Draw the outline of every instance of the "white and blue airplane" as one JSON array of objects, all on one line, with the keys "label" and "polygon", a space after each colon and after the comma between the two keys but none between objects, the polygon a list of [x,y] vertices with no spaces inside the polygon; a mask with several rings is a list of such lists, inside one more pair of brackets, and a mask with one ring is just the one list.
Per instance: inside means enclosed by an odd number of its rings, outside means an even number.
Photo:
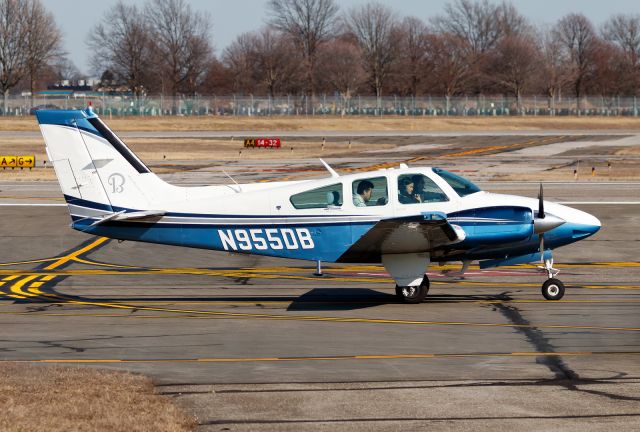
[{"label": "white and blue airplane", "polygon": [[157,243],[240,253],[338,263],[381,263],[396,282],[396,295],[406,303],[418,303],[424,300],[429,288],[426,270],[431,262],[461,262],[463,273],[472,261],[478,261],[481,268],[537,262],[548,277],[542,286],[542,295],[549,300],[561,300],[565,290],[553,266],[552,250],[586,238],[597,232],[601,225],[597,218],[585,212],[543,200],[541,187],[538,199],[485,192],[469,181],[444,169],[406,166],[341,176],[325,164],[330,176],[322,179],[252,184],[231,184],[201,187],[179,187],[167,183],[154,174],[90,109],[84,110],[41,110],[36,112],[49,159],[53,164],[72,219],[71,227],[86,233],[115,239]]}]

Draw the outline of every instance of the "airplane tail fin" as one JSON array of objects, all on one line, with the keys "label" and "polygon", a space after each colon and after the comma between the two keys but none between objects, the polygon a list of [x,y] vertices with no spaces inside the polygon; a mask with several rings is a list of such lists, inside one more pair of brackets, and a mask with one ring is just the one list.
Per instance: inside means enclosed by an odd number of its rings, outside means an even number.
[{"label": "airplane tail fin", "polygon": [[168,184],[157,177],[100,119],[92,110],[38,110],[36,114],[45,143],[48,156],[53,165],[65,199],[69,205],[73,221],[83,218],[110,215],[118,212],[151,210],[160,201],[175,193],[179,188]]}]

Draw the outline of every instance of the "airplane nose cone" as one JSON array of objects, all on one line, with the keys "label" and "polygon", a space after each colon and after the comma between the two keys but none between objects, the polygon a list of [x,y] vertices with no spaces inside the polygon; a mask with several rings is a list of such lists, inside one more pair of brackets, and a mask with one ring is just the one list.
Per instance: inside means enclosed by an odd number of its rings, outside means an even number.
[{"label": "airplane nose cone", "polygon": [[592,215],[588,213],[581,211],[576,211],[576,213],[572,219],[573,234],[573,238],[577,239],[587,237],[592,235],[599,231],[601,227],[601,223],[599,219]]}]

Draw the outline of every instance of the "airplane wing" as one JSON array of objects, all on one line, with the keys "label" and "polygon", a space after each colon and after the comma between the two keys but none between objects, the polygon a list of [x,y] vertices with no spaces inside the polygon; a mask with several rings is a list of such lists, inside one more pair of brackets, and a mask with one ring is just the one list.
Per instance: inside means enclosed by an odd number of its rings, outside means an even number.
[{"label": "airplane wing", "polygon": [[445,213],[433,212],[415,216],[395,218],[381,220],[368,231],[359,239],[339,258],[338,262],[379,262],[382,254],[393,254],[426,252],[441,246],[460,242],[466,237],[463,229],[448,222]]}]

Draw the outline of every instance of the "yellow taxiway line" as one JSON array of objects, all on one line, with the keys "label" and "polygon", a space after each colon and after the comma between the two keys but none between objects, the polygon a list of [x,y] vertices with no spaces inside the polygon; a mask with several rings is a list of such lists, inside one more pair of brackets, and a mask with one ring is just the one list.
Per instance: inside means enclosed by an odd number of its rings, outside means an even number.
[{"label": "yellow taxiway line", "polygon": [[241,363],[264,362],[297,362],[314,361],[393,360],[438,359],[509,357],[576,357],[599,356],[640,356],[640,351],[633,351],[627,352],[621,351],[615,352],[580,351],[576,352],[499,352],[477,353],[440,353],[374,354],[350,355],[304,356],[278,357],[237,357],[199,358],[137,359],[133,358],[129,359],[63,359],[1,360],[0,363],[72,363],[76,364],[109,363]]}]

